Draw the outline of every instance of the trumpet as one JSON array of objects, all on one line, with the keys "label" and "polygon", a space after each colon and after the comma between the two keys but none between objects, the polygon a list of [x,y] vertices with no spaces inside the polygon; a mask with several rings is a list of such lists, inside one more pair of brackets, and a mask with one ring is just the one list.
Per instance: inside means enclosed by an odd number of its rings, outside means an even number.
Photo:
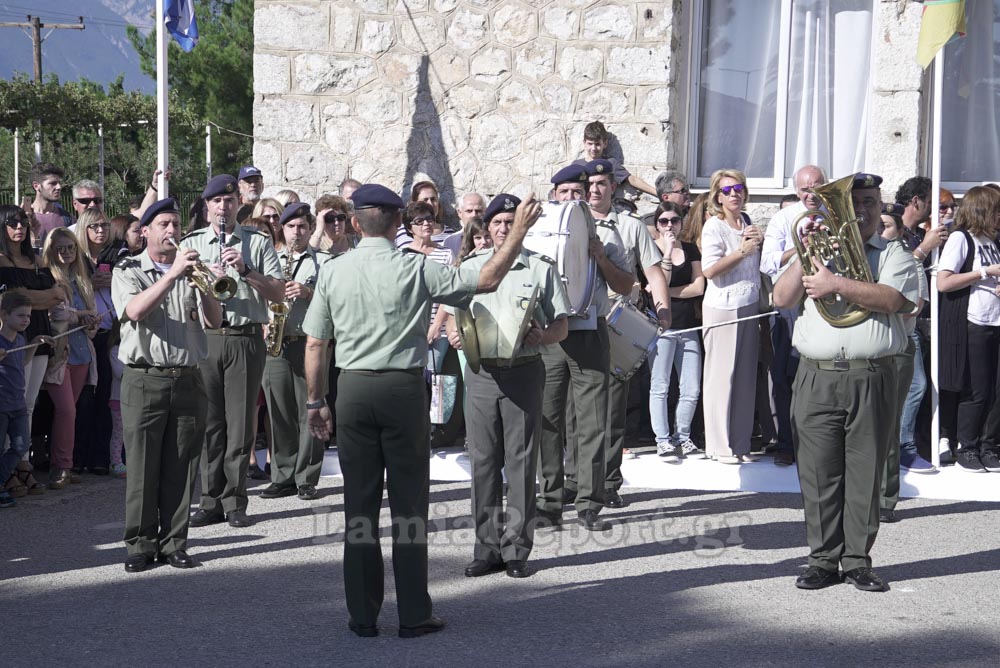
[{"label": "trumpet", "polygon": [[[203,293],[211,296],[221,302],[232,298],[237,292],[237,285],[235,280],[228,276],[216,277],[204,263],[199,261],[197,264],[187,270],[186,274],[191,283]],[[180,251],[180,247],[171,236],[164,239]]]}]

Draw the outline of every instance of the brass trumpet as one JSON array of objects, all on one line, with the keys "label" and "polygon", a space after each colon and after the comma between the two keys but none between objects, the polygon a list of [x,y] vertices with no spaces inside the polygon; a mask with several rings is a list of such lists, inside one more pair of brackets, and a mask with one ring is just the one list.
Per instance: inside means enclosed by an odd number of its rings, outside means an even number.
[{"label": "brass trumpet", "polygon": [[[814,275],[815,269],[811,260],[814,256],[820,264],[829,266],[834,273],[855,280],[872,283],[873,278],[859,230],[851,196],[854,174],[811,190],[821,201],[819,208],[805,211],[797,216],[791,227],[791,235],[805,275]],[[844,301],[842,308],[837,305],[843,300],[839,294],[814,301],[817,311],[821,317],[834,327],[849,327],[859,323],[870,315],[870,310],[862,306]],[[818,220],[822,226],[819,230],[804,233],[801,226]],[[803,239],[804,235],[808,237],[808,245]]]},{"label": "brass trumpet", "polygon": [[[236,281],[231,276],[216,277],[204,263],[199,261],[197,264],[187,270],[186,275],[194,286],[205,294],[210,295],[218,301],[222,302],[232,298],[236,294],[238,287]],[[164,239],[180,251],[180,247],[171,236]]]}]

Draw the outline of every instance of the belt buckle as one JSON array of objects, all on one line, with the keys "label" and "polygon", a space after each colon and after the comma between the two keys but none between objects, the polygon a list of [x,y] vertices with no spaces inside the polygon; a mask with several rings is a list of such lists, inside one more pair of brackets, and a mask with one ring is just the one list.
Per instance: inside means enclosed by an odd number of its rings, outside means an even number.
[{"label": "belt buckle", "polygon": [[846,371],[850,370],[850,363],[848,360],[840,359],[833,359],[832,362],[833,369],[837,371]]},{"label": "belt buckle", "polygon": [[174,378],[178,378],[181,376],[182,370],[181,368],[171,368],[166,370],[169,377]]}]

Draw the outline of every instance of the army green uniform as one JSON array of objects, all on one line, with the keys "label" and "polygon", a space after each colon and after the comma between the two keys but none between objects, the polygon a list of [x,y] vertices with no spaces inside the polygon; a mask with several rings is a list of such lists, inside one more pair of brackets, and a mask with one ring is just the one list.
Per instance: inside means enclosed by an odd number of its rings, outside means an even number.
[{"label": "army green uniform", "polygon": [[[265,299],[243,279],[237,277],[238,293],[224,303],[223,328],[207,331],[209,338],[209,357],[200,363],[207,397],[208,411],[205,446],[201,462],[201,509],[213,515],[223,515],[235,511],[245,511],[247,506],[246,478],[253,439],[252,421],[261,385],[266,354],[261,324],[267,322],[269,313]],[[247,267],[257,272],[280,280],[282,275],[276,252],[268,237],[252,228],[237,225],[226,237],[226,246],[238,248]],[[192,232],[181,239],[181,247],[197,249],[203,261],[210,264],[218,261],[220,256],[217,231],[212,226]],[[235,271],[230,269],[230,275],[236,278]]]},{"label": "army green uniform", "polygon": [[125,365],[121,383],[121,409],[124,441],[129,470],[126,482],[125,541],[129,554],[166,555],[186,549],[189,509],[198,457],[205,436],[206,414],[205,391],[198,363],[207,356],[207,340],[203,327],[200,295],[184,280],[177,280],[163,301],[141,321],[131,321],[125,313],[130,299],[163,278],[163,274],[145,250],[141,255],[121,261],[113,273],[112,295],[115,308],[121,319],[119,358]]},{"label": "army green uniform", "polygon": [[[813,300],[806,298],[794,331],[793,344],[802,356],[793,385],[792,422],[810,553],[809,565],[835,572],[840,564],[844,571],[871,566],[870,551],[878,531],[880,486],[888,444],[895,424],[897,371],[894,356],[905,350],[908,340],[901,315],[874,313],[857,325],[843,328],[833,327],[819,316]],[[900,291],[907,301],[900,313],[911,312],[917,299],[917,272],[911,256],[899,242],[887,242],[876,233],[866,243],[866,254],[876,281]]]},{"label": "army green uniform", "polygon": [[429,479],[429,415],[423,369],[428,353],[426,334],[430,324],[430,302],[465,307],[477,288],[478,272],[439,265],[421,254],[401,254],[387,238],[363,238],[355,249],[324,264],[302,329],[308,336],[324,340],[335,339],[335,353],[340,369],[336,407],[338,457],[344,478],[345,541],[344,558],[345,593],[352,621],[362,625],[375,625],[383,599],[383,573],[379,534],[379,516],[384,484],[388,486],[393,527],[393,563],[400,625],[416,625],[431,616],[432,606],[427,590],[427,526]]},{"label": "army green uniform", "polygon": [[[514,343],[533,291],[539,291],[533,317],[543,327],[570,314],[571,307],[560,277],[552,261],[530,251],[523,250],[496,291],[475,296],[470,309],[475,319],[482,365],[478,374],[470,370],[466,373],[468,446],[472,476],[471,499],[476,532],[474,559],[492,562],[527,560],[533,544],[535,505],[535,478],[539,442],[545,369],[538,346],[514,348]],[[479,270],[494,254],[494,250],[483,250],[469,257],[462,265]],[[502,485],[504,472],[508,481],[507,508],[504,512]]]},{"label": "army green uniform", "polygon": [[[629,382],[610,376],[609,381],[606,456],[606,490],[619,490],[623,483],[621,468],[626,428],[626,420]],[[647,269],[652,266],[659,266],[662,256],[645,225],[631,213],[611,211],[606,220],[615,224],[624,244],[624,254],[631,267],[634,275],[636,268]]]},{"label": "army green uniform", "polygon": [[[563,488],[566,483],[563,453],[564,442],[567,449],[566,459],[576,463],[576,509],[580,512],[587,510],[598,512],[603,508],[605,497],[605,440],[609,367],[609,347],[606,317],[610,309],[607,282],[598,270],[595,292],[591,308],[596,315],[596,323],[582,326],[582,319],[571,316],[568,336],[561,343],[545,346],[542,353],[546,376],[543,400],[543,428],[539,451],[539,486],[538,509],[550,513],[560,513],[563,505]],[[597,221],[597,234],[610,261],[624,271],[631,271],[624,254],[622,240],[613,224]],[[574,433],[567,433],[567,410],[572,410],[575,418]],[[573,329],[583,326],[587,329]]]},{"label": "army green uniform", "polygon": [[[291,302],[284,328],[281,354],[277,357],[267,356],[264,370],[263,387],[272,429],[273,450],[271,479],[274,484],[290,487],[317,486],[321,472],[325,447],[323,441],[312,436],[308,428],[307,396],[304,361],[305,335],[301,327],[311,299],[298,298]],[[320,265],[331,259],[330,254],[309,249],[292,261],[288,279],[311,287],[315,285]],[[287,247],[277,253],[283,272],[288,260]]]}]

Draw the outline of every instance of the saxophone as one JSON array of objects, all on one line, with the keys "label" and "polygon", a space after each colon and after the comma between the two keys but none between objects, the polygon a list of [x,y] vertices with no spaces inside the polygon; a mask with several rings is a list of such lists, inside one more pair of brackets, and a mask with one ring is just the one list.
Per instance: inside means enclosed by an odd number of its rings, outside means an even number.
[{"label": "saxophone", "polygon": [[[281,356],[282,349],[283,331],[291,306],[290,299],[282,302],[274,302],[269,305],[272,317],[266,341],[268,354],[273,357]],[[293,258],[292,249],[288,246],[285,264],[283,268],[283,276],[286,283],[292,279],[293,267]]]}]

